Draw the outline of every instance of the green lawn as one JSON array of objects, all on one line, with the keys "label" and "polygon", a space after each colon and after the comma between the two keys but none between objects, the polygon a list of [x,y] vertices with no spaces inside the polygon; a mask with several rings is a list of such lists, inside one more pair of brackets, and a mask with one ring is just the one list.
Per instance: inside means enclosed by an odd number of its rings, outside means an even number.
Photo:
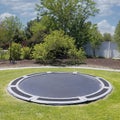
[{"label": "green lawn", "polygon": [[76,105],[66,106],[53,106],[43,105],[39,104],[31,103],[17,99],[9,94],[6,89],[10,81],[16,78],[27,74],[39,72],[52,71],[75,71],[75,69],[65,68],[58,68],[52,69],[54,68],[47,69],[49,68],[45,68],[41,69],[37,69],[11,70],[0,71],[0,120],[120,120],[120,72],[113,72],[101,71],[89,70],[77,69],[78,72],[85,73],[102,77],[109,81],[112,85],[113,86],[113,90],[111,94],[105,98],[101,100],[87,104]]}]

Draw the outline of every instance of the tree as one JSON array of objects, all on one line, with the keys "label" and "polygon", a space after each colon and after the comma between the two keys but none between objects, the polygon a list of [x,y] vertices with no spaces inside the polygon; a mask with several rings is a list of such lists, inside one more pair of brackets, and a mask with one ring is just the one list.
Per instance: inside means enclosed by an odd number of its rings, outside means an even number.
[{"label": "tree", "polygon": [[[79,48],[84,44],[85,44],[88,39],[88,36],[86,36],[89,26],[90,27],[86,21],[89,17],[94,16],[98,11],[99,10],[95,8],[96,3],[92,0],[40,0],[39,4],[36,4],[36,10],[38,11],[38,15],[39,15],[41,19],[42,19],[46,21],[42,23],[47,26],[47,29],[49,26],[49,29],[54,30],[62,30],[67,34],[75,38],[76,42],[77,49],[78,48]],[[85,31],[85,35],[84,33]]]},{"label": "tree", "polygon": [[91,32],[90,43],[93,50],[93,56],[96,57],[96,48],[98,48],[100,44],[101,43],[103,38],[102,39],[102,35],[98,30],[96,25],[94,25],[91,27],[90,34]]},{"label": "tree", "polygon": [[28,22],[26,27],[25,28],[25,34],[27,39],[30,39],[31,38],[33,34],[31,30],[31,27],[33,23],[33,20],[32,20]]},{"label": "tree", "polygon": [[[6,17],[6,18],[3,22],[2,20],[2,24],[6,32],[4,40],[5,38],[9,44],[9,48],[11,48],[11,45],[13,41],[19,40],[18,39],[19,34],[17,33],[20,33],[22,30],[22,23],[21,23],[19,18],[12,16],[8,17]],[[11,49],[10,50],[10,62],[12,58],[11,57]]]},{"label": "tree", "polygon": [[33,45],[38,44],[42,42],[44,38],[44,37],[46,34],[47,33],[45,25],[44,27],[43,24],[42,25],[40,21],[39,23],[39,19],[34,19],[36,20],[33,20],[27,23],[27,27],[25,28],[25,32],[27,40],[27,44],[30,46],[35,46]]},{"label": "tree", "polygon": [[0,47],[3,48],[5,47],[7,43],[6,40],[6,30],[3,26],[1,22],[0,25]]},{"label": "tree", "polygon": [[21,23],[19,18],[18,17],[10,16],[11,17],[6,17],[6,19],[2,22],[4,29],[5,27],[6,33],[6,37],[9,42],[13,42],[16,34],[18,34],[21,30],[22,32],[22,23]]},{"label": "tree", "polygon": [[104,33],[103,36],[103,40],[106,41],[112,41],[113,38],[112,37],[110,33]]},{"label": "tree", "polygon": [[32,28],[30,28],[33,34],[33,35],[31,39],[32,40],[34,45],[37,44],[41,43],[42,42],[43,42],[44,37],[47,33],[46,26],[45,26],[38,21],[35,21],[31,27]]},{"label": "tree", "polygon": [[119,21],[116,27],[114,36],[114,40],[117,42],[119,50],[120,50],[120,21]]}]

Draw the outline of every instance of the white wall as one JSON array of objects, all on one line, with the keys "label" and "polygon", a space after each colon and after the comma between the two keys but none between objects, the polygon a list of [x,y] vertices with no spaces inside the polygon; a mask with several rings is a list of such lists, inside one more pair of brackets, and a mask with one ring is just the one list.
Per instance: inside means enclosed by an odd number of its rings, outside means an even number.
[{"label": "white wall", "polygon": [[[119,52],[118,47],[116,43],[114,42],[104,41],[106,42],[102,42],[100,46],[99,46],[97,50],[96,48],[96,56],[98,57],[113,58],[120,58],[120,50]],[[93,56],[93,52],[91,47],[90,44],[87,44],[85,47],[86,54],[89,56]]]}]

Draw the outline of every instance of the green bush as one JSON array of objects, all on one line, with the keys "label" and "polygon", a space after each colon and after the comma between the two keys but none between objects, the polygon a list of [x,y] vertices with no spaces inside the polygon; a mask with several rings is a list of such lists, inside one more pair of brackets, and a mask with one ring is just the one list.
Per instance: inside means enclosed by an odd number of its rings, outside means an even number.
[{"label": "green bush", "polygon": [[8,51],[6,50],[2,50],[4,49],[0,48],[0,60],[5,61],[3,60],[8,60],[9,58]]},{"label": "green bush", "polygon": [[44,62],[45,62],[47,58],[47,52],[45,48],[45,45],[43,44],[37,44],[34,46],[34,50],[32,56],[37,62],[41,62],[39,61]]},{"label": "green bush", "polygon": [[85,52],[81,49],[77,50],[75,47],[74,49],[70,49],[69,54],[70,59],[72,59],[74,63],[74,64],[79,63],[84,63],[85,59],[86,59]]},{"label": "green bush", "polygon": [[31,57],[31,48],[27,47],[23,47],[21,50],[21,58],[24,59],[30,59]]},{"label": "green bush", "polygon": [[74,39],[68,36],[69,35],[64,35],[64,32],[62,31],[53,31],[52,33],[47,36],[44,40],[45,42],[44,44],[46,45],[46,49],[48,52],[48,59],[53,59],[51,60],[58,59],[65,59],[69,57],[68,54],[68,52],[69,50],[74,48],[75,47],[74,44]]},{"label": "green bush", "polygon": [[52,32],[50,33],[52,34],[47,35],[44,40],[44,43],[35,45],[33,53],[33,57],[37,62],[42,61],[50,61],[54,62],[58,59],[77,59],[81,60],[82,58],[82,61],[85,55],[84,52],[80,49],[81,50],[77,50],[74,43],[75,43],[74,39],[71,37],[67,35],[66,34],[65,36],[63,31],[54,31]]},{"label": "green bush", "polygon": [[16,60],[20,60],[21,52],[21,45],[17,43],[12,43],[10,47],[9,48],[10,59],[9,57],[10,61],[12,60],[14,62]]}]

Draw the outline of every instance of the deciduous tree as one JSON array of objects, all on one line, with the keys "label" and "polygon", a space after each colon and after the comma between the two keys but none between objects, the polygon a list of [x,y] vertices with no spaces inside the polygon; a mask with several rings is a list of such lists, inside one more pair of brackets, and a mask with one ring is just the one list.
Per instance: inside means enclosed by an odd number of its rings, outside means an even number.
[{"label": "deciduous tree", "polygon": [[[20,33],[22,29],[22,23],[21,23],[19,18],[18,17],[10,16],[11,17],[6,17],[6,18],[3,22],[2,20],[2,24],[6,32],[4,39],[7,39],[5,40],[9,43],[10,53],[10,62],[12,58],[11,57],[11,46],[12,42],[13,42],[17,41],[18,43],[18,38],[20,38],[19,34],[20,36],[19,32]],[[22,40],[21,38],[20,40]]]},{"label": "deciduous tree", "polygon": [[19,32],[20,34],[20,32],[22,29],[22,23],[21,23],[19,18],[18,17],[10,16],[11,17],[6,17],[6,18],[2,23],[3,26],[6,31],[6,38],[9,42],[13,42],[15,40],[13,39],[17,39],[15,37]]},{"label": "deciduous tree", "polygon": [[96,50],[99,46],[102,41],[103,38],[102,35],[98,30],[96,25],[94,25],[91,27],[90,34],[91,32],[90,43],[93,50],[93,56],[96,57]]},{"label": "deciduous tree", "polygon": [[44,37],[46,34],[47,33],[46,26],[44,26],[40,21],[39,23],[39,19],[34,19],[36,20],[33,20],[27,23],[27,27],[25,29],[26,36],[27,40],[27,44],[30,46],[35,46],[33,45],[38,44],[42,42],[44,38]]},{"label": "deciduous tree", "polygon": [[38,16],[39,14],[40,18],[44,20],[43,24],[47,26],[47,29],[49,26],[49,29],[54,30],[62,30],[67,34],[75,38],[76,42],[77,49],[78,48],[80,48],[88,39],[89,38],[85,35],[89,32],[88,31],[89,28],[86,20],[90,17],[95,15],[98,11],[98,9],[96,9],[96,3],[92,0],[40,0],[39,4],[36,4],[36,9],[38,12]]},{"label": "deciduous tree", "polygon": [[120,51],[120,21],[119,21],[116,27],[114,37],[114,39],[117,43]]},{"label": "deciduous tree", "polygon": [[112,41],[113,39],[111,34],[109,33],[104,33],[103,36],[103,40],[106,41]]}]

